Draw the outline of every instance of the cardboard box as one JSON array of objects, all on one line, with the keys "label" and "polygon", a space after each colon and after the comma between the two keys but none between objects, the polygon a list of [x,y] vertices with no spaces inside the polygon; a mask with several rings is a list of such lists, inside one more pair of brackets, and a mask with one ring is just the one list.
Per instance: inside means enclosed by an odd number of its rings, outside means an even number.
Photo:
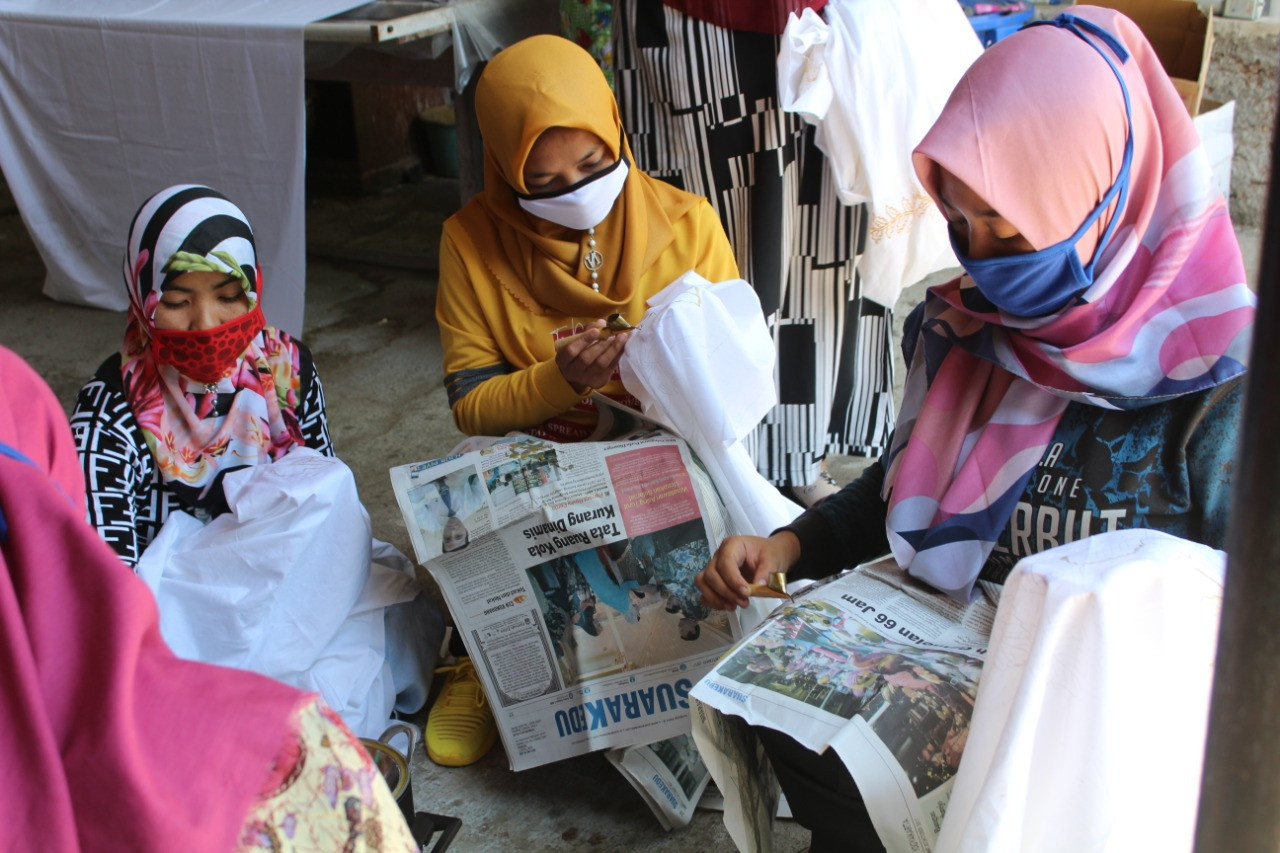
[{"label": "cardboard box", "polygon": [[1204,13],[1196,2],[1189,0],[1089,0],[1095,5],[1115,9],[1133,20],[1145,34],[1192,116],[1199,114],[1213,41],[1212,18]]}]

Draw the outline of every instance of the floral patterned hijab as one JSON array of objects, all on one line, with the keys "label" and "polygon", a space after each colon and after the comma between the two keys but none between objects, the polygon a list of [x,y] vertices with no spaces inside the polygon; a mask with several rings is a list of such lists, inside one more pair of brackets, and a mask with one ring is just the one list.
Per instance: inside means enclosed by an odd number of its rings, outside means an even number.
[{"label": "floral patterned hijab", "polygon": [[[210,487],[228,470],[278,459],[303,442],[296,413],[299,388],[299,350],[287,333],[261,325],[261,273],[258,269],[252,230],[243,212],[218,192],[203,186],[177,185],[159,192],[142,205],[130,228],[123,272],[131,303],[122,351],[122,387],[157,465],[161,481],[177,495],[184,508],[200,513],[216,505],[220,491]],[[233,323],[256,323],[259,327],[230,370],[215,381],[203,382],[184,374],[174,363],[190,365],[189,372],[199,372],[200,352],[191,348],[176,359],[172,353],[162,354],[153,317],[164,288],[178,276],[189,271],[219,271],[236,277],[251,304],[249,314]]]}]

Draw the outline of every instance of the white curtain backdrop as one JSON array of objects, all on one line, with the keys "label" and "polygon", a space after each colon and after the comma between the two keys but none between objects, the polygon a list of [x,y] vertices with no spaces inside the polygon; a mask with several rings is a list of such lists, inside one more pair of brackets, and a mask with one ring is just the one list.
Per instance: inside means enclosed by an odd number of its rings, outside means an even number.
[{"label": "white curtain backdrop", "polygon": [[43,293],[56,300],[116,310],[128,307],[121,272],[127,227],[137,208],[153,192],[174,183],[204,183],[226,194],[244,210],[255,230],[264,278],[264,309],[268,322],[297,335],[302,332],[305,286],[303,25],[361,5],[360,0],[50,0],[0,0],[0,166],[48,271]]}]

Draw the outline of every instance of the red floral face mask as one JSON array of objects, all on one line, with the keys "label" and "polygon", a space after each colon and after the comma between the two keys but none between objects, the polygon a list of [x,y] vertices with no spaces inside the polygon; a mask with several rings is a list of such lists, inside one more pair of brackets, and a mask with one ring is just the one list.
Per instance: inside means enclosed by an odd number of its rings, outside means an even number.
[{"label": "red floral face mask", "polygon": [[154,359],[159,364],[172,365],[183,375],[198,382],[212,384],[218,381],[232,369],[251,341],[266,324],[259,304],[246,314],[208,330],[177,330],[152,328],[151,333],[151,346]]}]

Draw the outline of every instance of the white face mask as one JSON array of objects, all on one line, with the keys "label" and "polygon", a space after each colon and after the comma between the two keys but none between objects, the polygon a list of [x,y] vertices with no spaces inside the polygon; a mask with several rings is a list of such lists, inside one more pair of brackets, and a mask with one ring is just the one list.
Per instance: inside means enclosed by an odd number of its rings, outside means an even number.
[{"label": "white face mask", "polygon": [[628,166],[625,159],[619,159],[614,167],[585,179],[553,195],[535,198],[519,198],[518,203],[525,211],[538,217],[571,229],[584,230],[598,225],[609,213],[622,189],[628,173]]}]

